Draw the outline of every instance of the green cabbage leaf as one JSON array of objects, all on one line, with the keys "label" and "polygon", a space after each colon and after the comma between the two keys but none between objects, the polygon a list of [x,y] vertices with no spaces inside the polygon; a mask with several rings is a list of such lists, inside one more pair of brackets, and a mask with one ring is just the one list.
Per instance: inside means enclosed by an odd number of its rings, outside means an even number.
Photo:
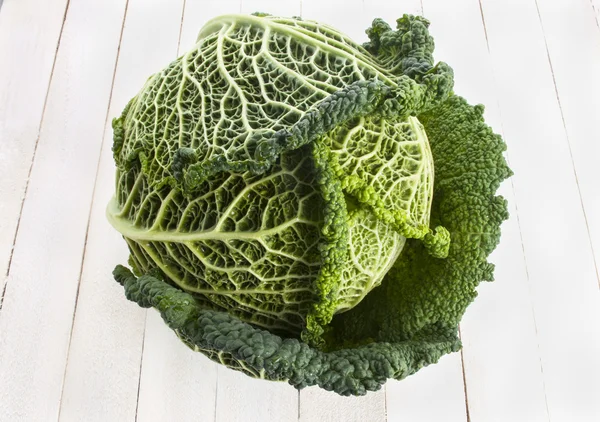
[{"label": "green cabbage leaf", "polygon": [[453,72],[446,63],[433,63],[433,42],[425,18],[406,15],[399,19],[395,30],[378,18],[367,31],[370,41],[361,46],[336,30],[316,22],[259,15],[220,16],[205,25],[192,49],[152,77],[113,123],[117,191],[107,210],[108,220],[123,236],[130,249],[130,270],[120,265],[114,271],[115,279],[124,286],[126,297],[144,307],[155,307],[184,343],[216,361],[255,377],[286,381],[299,388],[314,384],[343,395],[360,395],[379,388],[389,378],[401,379],[461,347],[456,328],[480,281],[493,279],[493,265],[486,260],[500,239],[500,223],[507,218],[506,202],[494,192],[511,173],[502,155],[506,144],[483,123],[483,106],[471,106],[453,92]]}]

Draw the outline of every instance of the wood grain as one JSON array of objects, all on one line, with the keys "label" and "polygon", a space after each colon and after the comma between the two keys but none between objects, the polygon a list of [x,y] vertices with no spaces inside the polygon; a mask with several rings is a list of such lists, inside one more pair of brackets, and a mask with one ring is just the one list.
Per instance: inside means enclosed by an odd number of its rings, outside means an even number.
[{"label": "wood grain", "polygon": [[[595,157],[600,157],[600,127],[597,122],[600,117],[600,66],[600,31],[593,15],[589,13],[589,4],[584,0],[538,0],[539,17],[544,31],[545,42],[556,94],[558,100],[565,133],[569,146],[572,163],[589,233],[591,247],[595,253],[595,269],[598,278],[600,258],[600,198],[598,184],[600,177],[600,168]],[[579,24],[567,29],[563,23],[565,19]]]},{"label": "wood grain", "polygon": [[244,14],[251,14],[257,12],[267,13],[276,16],[287,17],[300,16],[302,12],[302,4],[300,0],[288,0],[284,1],[272,0],[241,0],[240,12]]},{"label": "wood grain", "polygon": [[125,0],[113,0],[100,3],[85,0],[73,0],[70,4],[52,78],[36,156],[29,182],[29,187],[22,214],[0,320],[0,415],[11,421],[32,421],[54,419],[58,415],[67,355],[73,320],[93,189],[125,6]]},{"label": "wood grain", "polygon": [[216,417],[216,422],[251,422],[274,421],[289,422],[298,420],[298,391],[286,383],[267,381],[248,377],[240,372],[235,371],[220,365],[218,371]]},{"label": "wood grain", "polygon": [[[492,58],[505,138],[509,146],[511,165],[515,173],[513,180],[532,297],[549,417],[553,421],[593,421],[600,419],[600,367],[597,357],[600,351],[600,293],[588,232],[569,148],[569,144],[559,106],[544,36],[535,1],[508,0],[501,3],[482,0],[483,10]],[[582,23],[571,21],[571,29]]]},{"label": "wood grain", "polygon": [[58,42],[62,31],[68,0],[49,0],[39,4],[34,0],[8,1],[0,10],[0,59],[3,64],[0,68],[0,142],[2,146],[0,156],[0,230],[0,308],[3,300],[6,279],[28,179],[39,134],[41,120],[54,64]]},{"label": "wood grain", "polygon": [[300,394],[299,419],[300,422],[338,422],[386,421],[385,393],[384,389],[377,392],[369,392],[367,395],[359,397],[343,397],[331,392],[325,391],[315,386],[301,390]]},{"label": "wood grain", "polygon": [[[216,409],[216,395],[217,365],[203,355],[188,348],[179,340],[171,329],[165,325],[158,312],[151,310],[148,314],[143,359],[137,420],[141,422],[155,421],[159,422],[172,420],[177,421],[215,421]],[[236,409],[241,404],[235,403]]]},{"label": "wood grain", "polygon": [[455,353],[441,358],[437,364],[422,369],[417,373],[401,381],[390,380],[387,385],[387,411],[388,421],[392,422],[413,421],[434,422],[443,420],[449,422],[467,422],[467,418],[460,353]]}]

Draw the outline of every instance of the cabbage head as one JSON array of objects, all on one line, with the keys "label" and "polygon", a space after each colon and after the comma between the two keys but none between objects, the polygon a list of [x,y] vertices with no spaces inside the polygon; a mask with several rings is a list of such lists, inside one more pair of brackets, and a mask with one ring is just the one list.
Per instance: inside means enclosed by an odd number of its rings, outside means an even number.
[{"label": "cabbage head", "polygon": [[126,297],[144,307],[155,307],[184,343],[216,361],[255,377],[286,381],[298,388],[315,384],[343,395],[360,395],[379,388],[389,378],[402,379],[461,346],[456,328],[480,281],[492,280],[493,266],[486,259],[499,241],[499,226],[507,216],[505,200],[494,195],[499,183],[511,174],[502,156],[505,143],[482,122],[483,106],[471,106],[453,92],[453,70],[445,63],[433,63],[433,43],[425,18],[406,15],[399,19],[395,30],[378,18],[367,31],[370,40],[361,46],[333,28],[315,22],[257,14],[221,16],[204,25],[193,48],[152,77],[113,122],[116,193],[107,210],[108,219],[129,245],[131,270],[119,265],[114,271],[115,279],[124,286]]}]

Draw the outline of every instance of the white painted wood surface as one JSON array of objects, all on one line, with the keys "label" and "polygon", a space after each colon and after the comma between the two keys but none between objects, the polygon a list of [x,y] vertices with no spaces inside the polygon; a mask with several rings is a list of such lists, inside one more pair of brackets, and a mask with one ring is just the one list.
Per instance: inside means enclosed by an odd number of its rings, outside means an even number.
[{"label": "white painted wood surface", "polygon": [[592,4],[592,6],[596,15],[596,22],[597,20],[597,23],[600,18],[600,0],[590,0]]},{"label": "white painted wood surface", "polygon": [[[595,0],[411,0],[400,2],[361,0],[114,0],[94,3],[90,0],[5,0],[0,11],[0,289],[7,285],[0,310],[0,421],[170,421],[474,421],[514,421],[591,422],[600,420],[600,294],[597,265],[600,261],[600,169],[596,162],[600,154],[600,50],[599,3]],[[507,140],[509,161],[516,175],[500,189],[510,204],[511,219],[504,224],[502,242],[491,258],[496,265],[496,282],[482,285],[460,328],[465,349],[401,382],[389,382],[383,390],[360,398],[342,398],[312,387],[299,393],[285,384],[257,381],[217,365],[182,346],[154,311],[145,312],[125,300],[110,273],[115,264],[126,260],[126,246],[104,220],[104,207],[114,188],[110,122],[142,85],[147,76],[190,47],[203,23],[218,14],[256,11],[301,16],[334,25],[361,42],[372,18],[380,16],[391,23],[403,13],[423,14],[432,21],[430,29],[436,40],[436,59],[447,61],[456,71],[456,92],[486,107],[486,120]]]},{"label": "white painted wood surface", "polygon": [[[552,421],[584,420],[591,421],[600,419],[600,365],[598,359],[600,351],[600,292],[581,195],[577,182],[567,134],[564,126],[546,46],[546,40],[535,0],[506,0],[501,3],[488,0],[483,0],[482,4],[495,74],[504,134],[510,149],[511,165],[516,174],[513,180],[533,306],[549,417]],[[571,30],[575,31],[584,21],[572,20]],[[505,29],[507,20],[511,22],[510,30]]]},{"label": "white painted wood surface", "polygon": [[[0,68],[0,137],[1,146],[0,155],[0,240],[0,303],[2,303],[7,272],[12,253],[15,237],[35,148],[39,136],[40,124],[45,104],[48,85],[51,78],[57,46],[62,31],[67,0],[49,0],[41,3],[35,0],[7,1],[0,10],[0,57],[3,64]],[[7,65],[21,62],[21,66]]]},{"label": "white painted wood surface", "polygon": [[[93,189],[101,141],[106,115],[125,4],[123,0],[113,0],[100,3],[83,0],[72,0],[70,4],[61,38],[40,133],[36,156],[29,180],[29,187],[20,219],[0,319],[0,413],[5,420],[45,420],[58,414],[83,257]],[[8,9],[8,3],[2,7],[2,13]],[[23,77],[27,78],[28,70],[24,69]],[[18,59],[9,64],[15,67]]]}]

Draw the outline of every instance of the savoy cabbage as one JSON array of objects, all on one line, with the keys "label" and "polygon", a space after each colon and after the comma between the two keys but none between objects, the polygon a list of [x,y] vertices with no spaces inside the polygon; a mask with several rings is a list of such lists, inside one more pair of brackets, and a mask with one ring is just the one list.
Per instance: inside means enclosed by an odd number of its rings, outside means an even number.
[{"label": "savoy cabbage", "polygon": [[370,40],[361,46],[336,30],[316,22],[259,15],[218,17],[205,25],[192,49],[152,77],[113,122],[116,194],[106,211],[110,222],[123,236],[129,246],[131,271],[119,265],[113,275],[125,288],[126,297],[144,307],[155,307],[184,343],[212,359],[253,376],[286,381],[299,388],[316,384],[345,396],[378,389],[387,378],[400,379],[460,348],[456,327],[480,280],[492,280],[493,266],[486,259],[499,240],[501,223],[507,216],[505,200],[494,195],[499,183],[511,174],[502,155],[506,144],[483,123],[483,106],[471,106],[453,93],[453,72],[446,63],[433,63],[433,44],[425,18],[406,15],[398,19],[396,31],[378,18],[367,31]]}]

